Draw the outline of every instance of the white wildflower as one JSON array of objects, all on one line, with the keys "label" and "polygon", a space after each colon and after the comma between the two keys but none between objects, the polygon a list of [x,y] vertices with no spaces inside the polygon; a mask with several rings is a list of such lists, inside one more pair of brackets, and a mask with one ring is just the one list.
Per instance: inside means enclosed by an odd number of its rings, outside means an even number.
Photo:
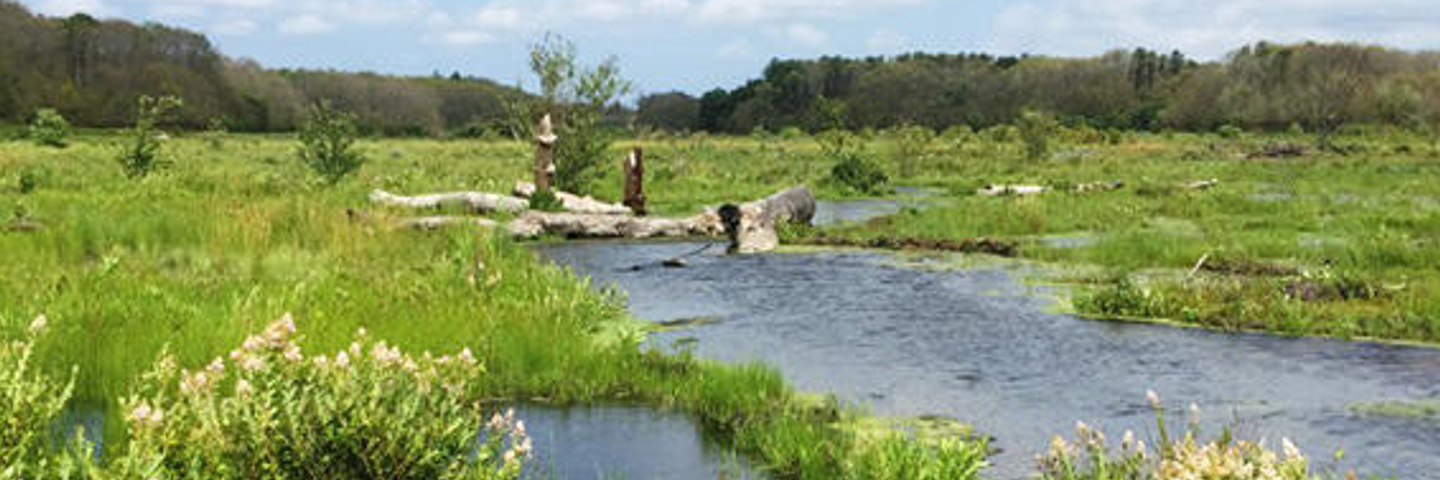
[{"label": "white wildflower", "polygon": [[42,314],[36,317],[31,323],[27,331],[32,335],[38,335],[44,331],[47,327],[49,322],[47,316]]}]

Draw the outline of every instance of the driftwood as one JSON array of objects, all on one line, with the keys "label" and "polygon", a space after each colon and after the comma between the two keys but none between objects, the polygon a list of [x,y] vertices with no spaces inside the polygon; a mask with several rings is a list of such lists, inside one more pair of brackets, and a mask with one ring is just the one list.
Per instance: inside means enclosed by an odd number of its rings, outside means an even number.
[{"label": "driftwood", "polygon": [[465,207],[471,212],[480,214],[493,212],[518,213],[526,211],[529,207],[528,201],[518,198],[490,193],[476,192],[454,192],[413,196],[400,196],[381,190],[375,190],[370,195],[371,202],[380,205],[418,209],[427,208],[439,208],[443,206],[454,205]]},{"label": "driftwood", "polygon": [[646,215],[646,198],[643,191],[644,165],[643,150],[638,146],[633,148],[625,160],[623,167],[625,182],[623,204],[630,209],[637,215],[642,216]]},{"label": "driftwood", "polygon": [[524,239],[535,238],[547,234],[571,238],[621,238],[638,239],[664,237],[714,236],[719,233],[718,222],[711,220],[704,214],[688,218],[646,218],[617,215],[541,212],[531,211],[512,221],[508,228],[512,236]]},{"label": "driftwood", "polygon": [[1049,190],[1049,187],[1034,185],[988,185],[977,192],[977,193],[984,196],[998,197],[999,196],[1029,196],[1038,195]]},{"label": "driftwood", "polygon": [[405,218],[401,221],[401,225],[405,227],[426,230],[432,230],[454,225],[470,225],[483,228],[494,228],[499,224],[492,220],[484,218],[452,216],[428,216],[424,217]]},{"label": "driftwood", "polygon": [[807,188],[800,186],[785,190],[764,199],[740,205],[728,204],[723,206],[716,212],[721,220],[721,224],[730,241],[729,253],[753,253],[775,250],[779,244],[777,226],[783,223],[809,224],[813,218],[816,208],[815,198]]},{"label": "driftwood", "polygon": [[[809,224],[815,214],[816,202],[810,191],[803,186],[792,188],[763,199],[739,205],[730,204],[689,217],[679,218],[632,217],[628,208],[555,191],[570,212],[526,211],[504,227],[514,238],[531,239],[546,235],[555,235],[568,238],[614,238],[637,239],[664,237],[714,237],[725,235],[731,240],[730,253],[751,253],[771,251],[778,247],[777,226],[786,223]],[[507,198],[525,205],[527,200],[499,195],[472,192],[404,197],[378,191],[371,196],[376,203],[417,208],[433,207],[456,201],[471,206],[474,211],[495,211],[472,207],[476,204],[493,205],[496,198]],[[412,228],[432,229],[453,225],[471,225],[489,228],[499,226],[496,222],[482,218],[455,216],[433,216],[403,219],[401,225]],[[516,187],[516,194],[534,194],[534,185],[521,181]]]},{"label": "driftwood", "polygon": [[1111,181],[1109,182],[1099,182],[1081,183],[1074,186],[1073,191],[1078,193],[1105,192],[1118,190],[1124,188],[1125,184],[1123,181]]},{"label": "driftwood", "polygon": [[[563,211],[571,213],[602,215],[628,215],[632,213],[631,209],[625,206],[600,201],[588,196],[583,197],[557,190],[551,191],[561,203]],[[521,181],[516,183],[512,193],[519,197],[529,199],[537,190],[536,184]]]},{"label": "driftwood", "polygon": [[535,139],[536,149],[533,171],[535,184],[541,190],[550,190],[555,169],[554,160],[554,147],[559,139],[554,133],[550,115],[546,113],[540,121],[537,130]]}]

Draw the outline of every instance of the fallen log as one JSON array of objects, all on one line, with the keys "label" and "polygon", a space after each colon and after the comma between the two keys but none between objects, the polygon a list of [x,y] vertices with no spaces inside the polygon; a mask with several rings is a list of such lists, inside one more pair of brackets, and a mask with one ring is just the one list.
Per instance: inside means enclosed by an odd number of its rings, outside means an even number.
[{"label": "fallen log", "polygon": [[1183,185],[1184,189],[1195,190],[1207,190],[1218,185],[1218,179],[1208,179],[1210,180],[1205,180],[1190,182]]},{"label": "fallen log", "polygon": [[705,214],[687,218],[666,218],[634,217],[618,215],[531,211],[510,222],[508,230],[512,236],[522,239],[534,239],[546,234],[572,238],[620,238],[639,239],[665,237],[713,236],[719,233],[716,223]]},{"label": "fallen log", "polygon": [[983,196],[997,197],[1002,196],[1029,196],[1038,195],[1047,191],[1048,187],[1036,185],[988,185],[976,192]]},{"label": "fallen log", "polygon": [[400,225],[404,227],[425,230],[433,230],[454,225],[467,225],[485,228],[494,228],[498,226],[498,223],[492,220],[484,218],[449,216],[429,216],[423,217],[405,218],[400,221]]},{"label": "fallen log", "polygon": [[528,210],[530,204],[524,199],[484,192],[453,192],[412,196],[404,196],[392,194],[383,190],[375,190],[370,195],[370,202],[381,205],[417,209],[429,208],[433,209],[453,205],[464,207],[471,212],[479,214],[495,212],[518,213]]},{"label": "fallen log", "polygon": [[[561,202],[563,210],[571,213],[605,215],[629,215],[633,212],[629,207],[600,201],[588,196],[579,196],[557,190],[551,190],[557,199]],[[530,182],[518,181],[515,186],[512,193],[518,197],[526,199],[530,198],[536,191],[536,185]]]},{"label": "fallen log", "polygon": [[816,201],[807,187],[799,186],[775,194],[764,199],[740,205],[728,204],[721,207],[717,212],[724,230],[730,241],[729,253],[752,253],[776,250],[779,244],[777,226],[783,223],[791,223],[807,225],[812,221],[816,208]]}]

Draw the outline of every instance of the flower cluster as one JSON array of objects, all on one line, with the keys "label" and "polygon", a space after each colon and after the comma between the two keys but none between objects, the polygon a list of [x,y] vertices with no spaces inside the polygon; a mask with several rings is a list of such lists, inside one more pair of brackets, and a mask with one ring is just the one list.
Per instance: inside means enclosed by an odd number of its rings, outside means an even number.
[{"label": "flower cluster", "polygon": [[1110,448],[1102,431],[1077,422],[1075,445],[1058,435],[1053,439],[1047,452],[1038,458],[1041,480],[1153,479],[1162,480],[1309,480],[1310,476],[1307,460],[1289,440],[1283,440],[1283,456],[1265,448],[1263,442],[1231,441],[1228,434],[1219,440],[1207,442],[1199,440],[1199,406],[1194,404],[1189,405],[1188,427],[1177,442],[1169,439],[1165,417],[1166,409],[1157,393],[1147,392],[1146,399],[1155,413],[1159,432],[1157,450],[1153,455],[1142,440],[1137,440],[1133,431],[1125,431],[1118,449]]},{"label": "flower cluster", "polygon": [[416,358],[382,341],[372,341],[362,328],[349,346],[332,355],[306,356],[300,347],[295,321],[288,314],[251,336],[225,358],[217,358],[197,371],[181,370],[167,354],[144,376],[136,393],[123,401],[131,436],[126,454],[114,463],[121,477],[146,478],[469,478],[511,480],[518,477],[532,450],[532,443],[512,411],[486,420],[474,399],[485,370],[469,349],[437,358],[427,353]]}]

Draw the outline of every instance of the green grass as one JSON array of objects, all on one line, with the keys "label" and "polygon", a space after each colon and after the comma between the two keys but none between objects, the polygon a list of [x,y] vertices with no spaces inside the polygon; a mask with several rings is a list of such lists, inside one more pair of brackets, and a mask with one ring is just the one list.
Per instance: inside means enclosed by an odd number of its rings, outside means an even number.
[{"label": "green grass", "polygon": [[[365,196],[372,187],[407,193],[463,189],[506,191],[527,173],[528,147],[519,143],[415,140],[364,141],[360,146],[372,160],[354,176],[329,189],[300,166],[291,137],[228,136],[217,144],[199,136],[171,139],[164,148],[171,167],[143,180],[126,180],[115,160],[114,138],[86,133],[65,149],[42,149],[24,142],[0,142],[0,225],[9,226],[15,217],[41,226],[38,230],[0,232],[0,339],[19,338],[32,318],[42,313],[50,317],[51,331],[36,348],[39,367],[59,379],[78,366],[75,401],[109,405],[106,444],[117,449],[126,438],[114,406],[165,348],[185,367],[195,368],[226,352],[285,312],[293,312],[308,351],[334,351],[346,345],[359,327],[410,352],[450,352],[469,346],[487,367],[481,396],[495,402],[540,401],[557,404],[627,402],[685,411],[780,478],[862,478],[861,468],[848,462],[877,447],[844,427],[862,415],[798,396],[774,369],[758,365],[729,366],[641,350],[642,331],[617,302],[591,290],[587,280],[538,260],[531,251],[505,238],[472,229],[419,232],[389,227],[388,212],[370,210]],[[661,212],[688,212],[710,202],[763,196],[776,185],[809,180],[807,169],[796,165],[757,175],[746,161],[768,146],[743,140],[649,144],[652,172],[663,171],[650,185],[653,205]],[[929,455],[905,465],[961,463],[978,468],[985,442],[967,439],[939,450],[900,441]],[[19,189],[21,176],[29,176],[31,188]],[[599,196],[614,199],[614,193],[601,187]]]},{"label": "green grass", "polygon": [[[900,181],[942,189],[952,197],[940,207],[902,214],[826,233],[863,239],[880,236],[949,239],[992,237],[1020,242],[1023,257],[1062,265],[1099,267],[1115,273],[1077,279],[1081,285],[1114,286],[1113,279],[1129,275],[1149,296],[1145,308],[1091,309],[1110,302],[1077,302],[1083,313],[1105,316],[1161,317],[1225,329],[1253,329],[1288,333],[1440,342],[1440,190],[1440,157],[1421,138],[1373,133],[1340,139],[1353,153],[1314,153],[1298,159],[1244,159],[1266,142],[1304,140],[1265,136],[1233,141],[1206,135],[1141,135],[1121,145],[1064,143],[1049,161],[1022,162],[1013,147],[981,144],[937,149],[925,174]],[[1057,189],[1037,197],[999,198],[973,195],[974,189],[987,183],[1053,185]],[[1185,273],[1207,255],[1211,266],[1245,264],[1287,267],[1297,274],[1272,276],[1205,270],[1190,278]],[[1299,298],[1297,287],[1331,291],[1362,287],[1378,293],[1360,298]],[[1066,185],[1123,180],[1125,188],[1112,192],[1070,193]],[[1091,238],[1090,244],[1055,246],[1043,240],[1048,236]],[[1179,188],[1183,183],[1218,178],[1218,187],[1200,192]]]}]

